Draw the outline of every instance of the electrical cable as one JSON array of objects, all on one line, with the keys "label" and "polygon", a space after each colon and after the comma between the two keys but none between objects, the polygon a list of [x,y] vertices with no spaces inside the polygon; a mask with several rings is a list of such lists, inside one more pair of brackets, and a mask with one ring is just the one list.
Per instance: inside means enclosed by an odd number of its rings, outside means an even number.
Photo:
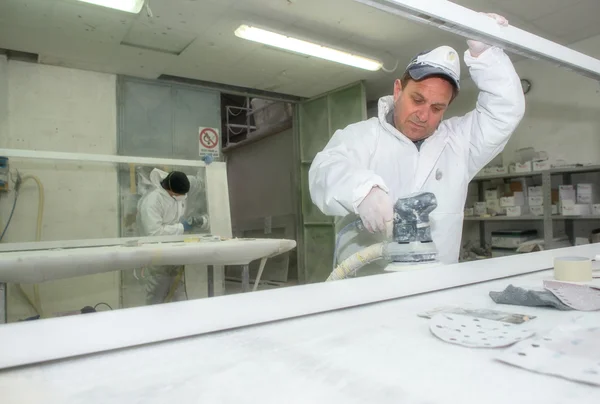
[{"label": "electrical cable", "polygon": [[[16,173],[16,180],[13,181],[14,190],[15,192],[15,196],[11,212],[8,220],[0,236],[0,240],[1,242],[11,222],[16,206],[17,201],[19,194],[20,187],[22,183],[21,177],[19,171],[15,169]],[[10,175],[12,180],[12,172]]]},{"label": "electrical cable", "polygon": [[388,73],[392,73],[396,71],[399,65],[399,61],[397,58],[394,68],[390,70],[385,68],[382,64],[381,68],[383,71]]},{"label": "electrical cable", "polygon": [[15,209],[17,201],[19,195],[18,191],[15,191],[15,195],[13,205],[7,222],[0,237],[0,240],[1,242],[11,222]]},{"label": "electrical cable", "polygon": [[113,310],[113,308],[108,304],[104,302],[99,302],[101,303],[97,303],[94,307],[94,309],[95,311],[97,307],[101,305],[105,305],[106,306],[111,310]]}]

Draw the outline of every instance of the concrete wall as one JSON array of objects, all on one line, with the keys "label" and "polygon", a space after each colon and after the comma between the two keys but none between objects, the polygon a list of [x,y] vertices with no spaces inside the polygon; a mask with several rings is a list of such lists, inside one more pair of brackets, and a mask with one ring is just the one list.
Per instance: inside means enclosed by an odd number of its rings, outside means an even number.
[{"label": "concrete wall", "polygon": [[[0,62],[0,147],[35,150],[107,154],[116,154],[116,77],[112,75],[15,61],[7,61],[4,57]],[[104,164],[63,163],[45,161],[10,159],[11,171],[18,169],[22,176],[30,175],[38,177],[43,185],[45,197],[41,241],[118,237],[118,209],[117,178],[115,166]],[[40,296],[44,311],[50,315],[57,312],[74,310],[103,301],[117,308],[119,303],[119,273],[115,272],[40,284]],[[22,185],[15,212],[2,242],[16,242],[35,241],[38,203],[38,191],[35,181],[29,180]],[[35,314],[15,286],[9,288],[8,316],[10,322]],[[0,195],[0,215],[3,228],[8,218],[14,197],[14,192]],[[26,285],[25,290],[32,296],[32,288]]]}]

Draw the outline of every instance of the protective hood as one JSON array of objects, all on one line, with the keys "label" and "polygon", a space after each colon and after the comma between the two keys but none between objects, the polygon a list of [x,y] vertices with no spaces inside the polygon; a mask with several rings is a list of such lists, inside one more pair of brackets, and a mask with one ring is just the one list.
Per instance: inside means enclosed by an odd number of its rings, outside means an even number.
[{"label": "protective hood", "polygon": [[168,194],[164,188],[162,188],[161,181],[165,178],[167,177],[168,173],[161,170],[154,168],[150,174],[150,180],[153,185],[158,188],[162,190],[168,195]]},{"label": "protective hood", "polygon": [[408,143],[412,143],[412,141],[403,134],[397,130],[394,126],[387,122],[387,118],[388,114],[394,109],[394,105],[393,96],[385,96],[380,98],[378,102],[378,118],[380,123],[384,129],[402,141]]}]

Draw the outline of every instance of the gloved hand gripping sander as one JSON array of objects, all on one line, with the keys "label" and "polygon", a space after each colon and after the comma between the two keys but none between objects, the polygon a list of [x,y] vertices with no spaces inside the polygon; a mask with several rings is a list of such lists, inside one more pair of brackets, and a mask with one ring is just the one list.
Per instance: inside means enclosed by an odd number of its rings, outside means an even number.
[{"label": "gloved hand gripping sander", "polygon": [[[386,269],[390,270],[407,265],[415,265],[436,262],[438,252],[431,235],[429,215],[437,206],[437,200],[434,194],[430,192],[422,192],[413,194],[397,200],[394,205],[393,226],[393,240],[372,245],[352,255],[335,267],[327,280],[343,279],[369,263],[381,259],[388,259],[393,265],[389,265]],[[353,223],[360,231],[365,230],[365,226],[360,219]],[[336,250],[334,256],[337,252],[337,240],[336,243]],[[345,228],[340,234],[345,232]]]}]

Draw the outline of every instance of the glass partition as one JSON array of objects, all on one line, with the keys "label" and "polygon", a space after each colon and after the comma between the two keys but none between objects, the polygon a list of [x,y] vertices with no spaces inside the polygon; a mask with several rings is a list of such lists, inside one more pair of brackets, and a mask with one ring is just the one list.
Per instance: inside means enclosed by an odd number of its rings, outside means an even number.
[{"label": "glass partition", "polygon": [[[0,195],[1,225],[2,237],[0,245],[0,282],[6,282],[4,309],[7,321],[11,322],[76,314],[92,310],[100,311],[223,294],[223,266],[211,266],[209,278],[207,265],[195,259],[194,264],[172,265],[154,258],[162,254],[161,245],[227,239],[231,236],[225,163],[213,163],[209,169],[199,161],[25,151],[6,149],[0,151],[0,155],[8,155],[6,171],[6,185]],[[167,185],[160,182],[170,173],[178,171],[185,174],[190,186],[184,200],[177,201]],[[135,265],[121,264],[123,247],[150,246],[158,247],[149,260],[134,258]],[[156,226],[166,226],[150,235],[143,231],[142,222],[153,219]],[[78,259],[77,253],[90,260],[89,267],[69,261]],[[56,267],[53,263],[62,252],[66,253],[63,267]],[[166,288],[165,296],[159,294]]]}]

